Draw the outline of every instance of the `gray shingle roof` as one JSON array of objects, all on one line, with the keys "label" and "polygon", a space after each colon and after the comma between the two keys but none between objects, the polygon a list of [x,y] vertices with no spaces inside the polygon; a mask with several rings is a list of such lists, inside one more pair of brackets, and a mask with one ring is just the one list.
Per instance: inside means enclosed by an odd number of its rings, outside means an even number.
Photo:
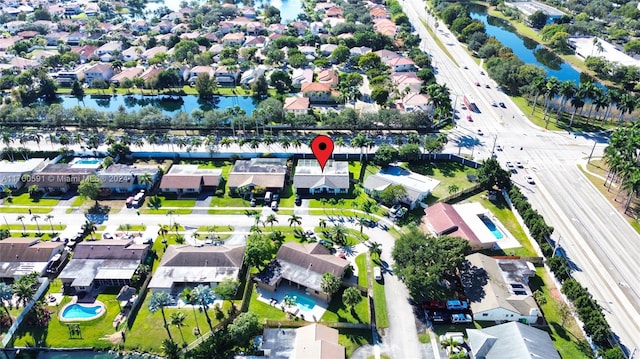
[{"label": "gray shingle roof", "polygon": [[536,359],[540,358],[549,359],[560,359],[561,357],[556,350],[548,333],[542,330],[517,322],[511,322],[482,329],[467,329],[468,341],[472,351],[476,359]]}]

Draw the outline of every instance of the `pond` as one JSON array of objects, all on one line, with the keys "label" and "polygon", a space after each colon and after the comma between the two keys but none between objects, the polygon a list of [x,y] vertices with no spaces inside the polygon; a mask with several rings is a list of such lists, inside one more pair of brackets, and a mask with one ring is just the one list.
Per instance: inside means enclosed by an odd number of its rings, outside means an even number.
[{"label": "pond", "polygon": [[511,26],[507,21],[491,16],[487,15],[485,6],[470,6],[470,14],[471,18],[480,20],[485,26],[486,32],[489,36],[493,36],[504,45],[510,47],[513,51],[524,63],[537,65],[545,70],[548,76],[554,76],[561,81],[570,80],[578,85],[581,80],[581,73],[572,67],[555,54],[548,50],[538,43],[530,39],[517,34],[516,29]]},{"label": "pond", "polygon": [[251,115],[258,104],[252,97],[246,96],[217,96],[209,100],[201,100],[197,95],[171,96],[162,95],[158,96],[126,95],[88,95],[80,99],[70,96],[61,96],[59,103],[66,109],[70,109],[76,106],[91,108],[98,111],[115,112],[123,107],[127,112],[136,111],[147,106],[153,106],[161,109],[162,113],[168,115],[175,115],[182,111],[189,114],[195,109],[199,109],[203,111],[220,110],[224,110],[238,106],[245,111],[247,115]]}]

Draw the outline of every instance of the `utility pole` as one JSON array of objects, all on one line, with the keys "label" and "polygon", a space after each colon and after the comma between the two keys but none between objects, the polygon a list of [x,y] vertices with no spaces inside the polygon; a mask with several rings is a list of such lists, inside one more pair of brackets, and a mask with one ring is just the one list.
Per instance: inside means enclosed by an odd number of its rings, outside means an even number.
[{"label": "utility pole", "polygon": [[492,146],[491,157],[493,158],[495,151],[496,144],[498,135],[496,134],[494,137],[493,148]]}]

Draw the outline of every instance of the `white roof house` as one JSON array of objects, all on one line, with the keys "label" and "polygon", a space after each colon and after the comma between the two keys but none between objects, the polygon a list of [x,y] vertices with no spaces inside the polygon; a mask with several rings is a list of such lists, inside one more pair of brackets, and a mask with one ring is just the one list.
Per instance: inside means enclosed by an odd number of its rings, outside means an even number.
[{"label": "white roof house", "polygon": [[415,208],[416,204],[429,195],[440,182],[432,178],[415,173],[397,166],[389,166],[375,174],[371,175],[366,178],[363,184],[365,191],[369,193],[381,192],[391,185],[401,185],[406,189],[407,195],[405,199],[400,202],[410,206],[411,209]]}]

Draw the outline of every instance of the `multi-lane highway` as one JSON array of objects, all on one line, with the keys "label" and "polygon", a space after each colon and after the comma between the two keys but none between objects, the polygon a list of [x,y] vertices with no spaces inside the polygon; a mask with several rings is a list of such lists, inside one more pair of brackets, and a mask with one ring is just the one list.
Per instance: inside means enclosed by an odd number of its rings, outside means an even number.
[{"label": "multi-lane highway", "polygon": [[[640,348],[640,281],[638,261],[640,257],[640,237],[599,191],[583,175],[577,165],[578,160],[588,157],[595,143],[595,155],[601,154],[607,140],[595,135],[552,132],[533,126],[507,96],[496,88],[495,83],[481,73],[481,69],[442,23],[435,29],[435,19],[427,15],[424,2],[417,0],[404,0],[403,7],[422,39],[421,48],[432,55],[438,69],[437,78],[439,83],[445,83],[450,89],[458,111],[458,125],[450,133],[451,143],[446,151],[471,154],[477,159],[490,157],[494,142],[505,150],[496,152],[500,163],[521,161],[524,165],[512,178],[534,205],[544,216],[547,222],[555,228],[554,236],[567,254],[573,266],[573,276],[588,288],[604,309],[604,313],[614,333],[629,354]],[[465,118],[469,112],[461,108],[461,96],[466,94],[474,96],[481,113],[472,113],[473,123]],[[445,45],[455,62],[444,53],[423,27],[421,20],[426,21]],[[458,142],[460,138],[473,145],[458,149]],[[494,102],[505,102],[506,108],[494,107],[490,104]],[[531,176],[535,184],[527,183],[526,176]],[[477,80],[482,86],[474,86]]]}]

